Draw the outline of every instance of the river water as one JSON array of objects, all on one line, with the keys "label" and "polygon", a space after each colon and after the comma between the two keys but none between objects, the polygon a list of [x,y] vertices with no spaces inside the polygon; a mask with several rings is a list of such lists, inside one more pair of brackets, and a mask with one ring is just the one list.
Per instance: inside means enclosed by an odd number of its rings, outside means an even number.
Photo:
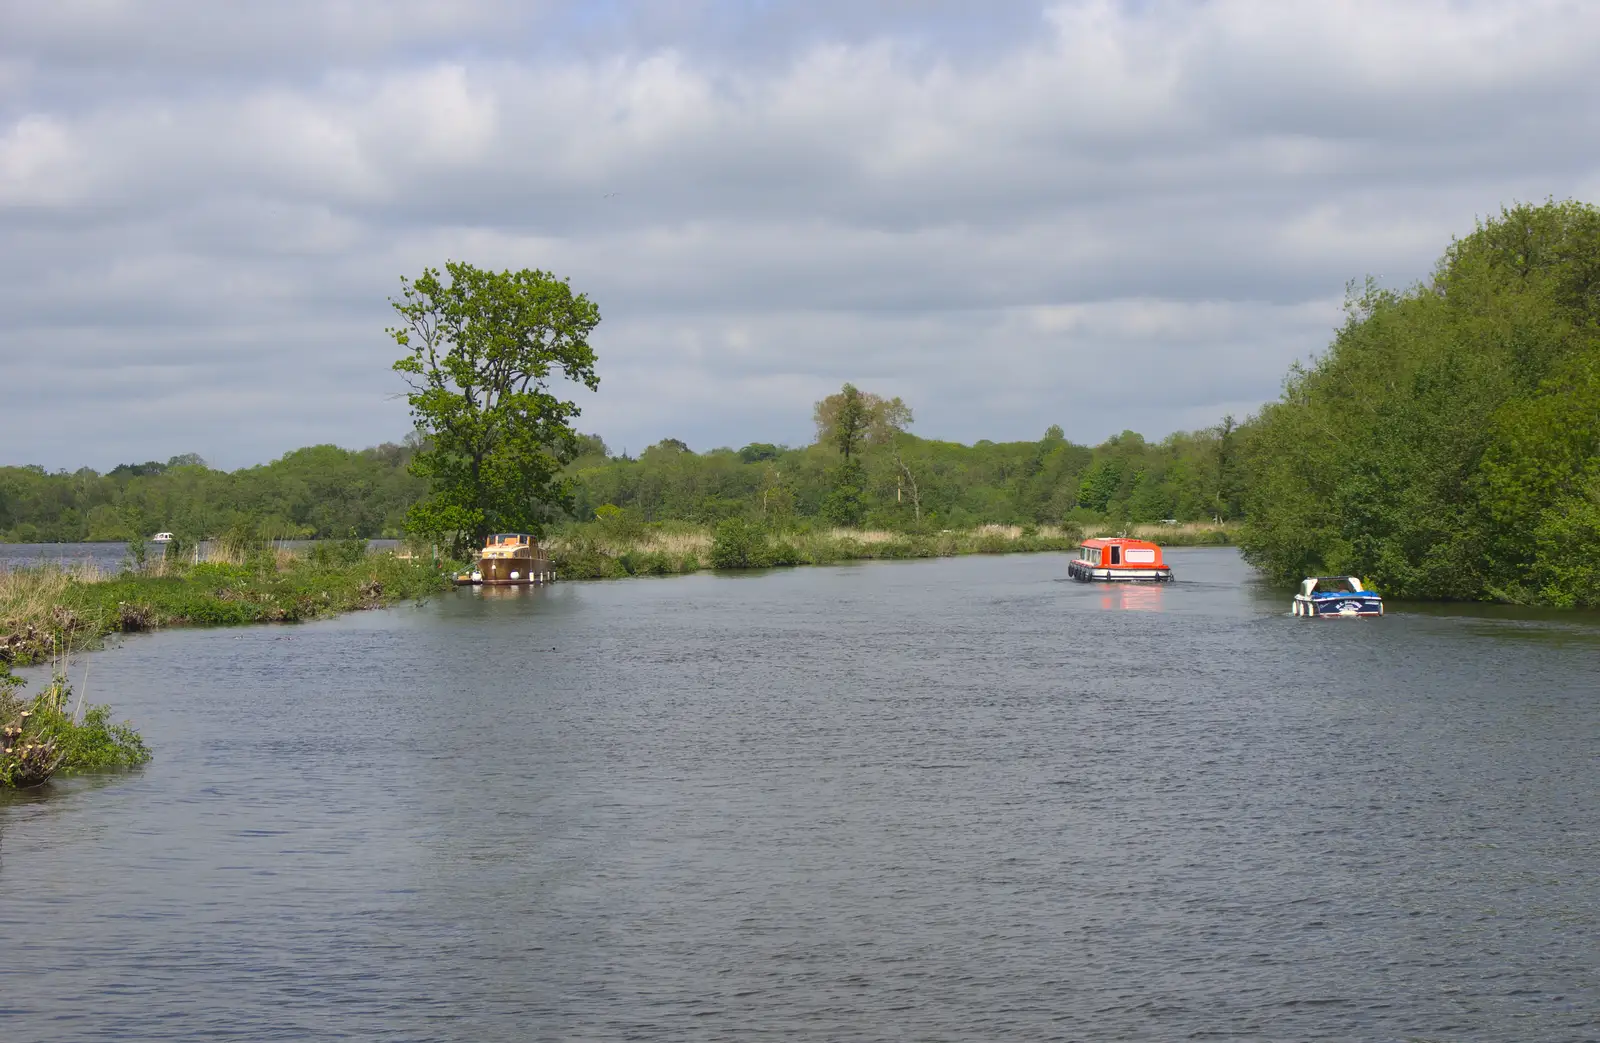
[{"label": "river water", "polygon": [[1178,584],[1117,590],[1065,582],[1061,556],[988,557],[453,593],[428,603],[299,626],[171,632],[132,639],[87,661],[89,694],[139,723],[157,758],[134,775],[62,783],[0,803],[0,1034],[7,1040],[413,1039],[418,1040],[1593,1040],[1600,1036],[1600,619],[1481,610],[1396,610],[1380,621],[1297,621],[1284,593],[1259,589],[1231,549],[1173,550]]}]

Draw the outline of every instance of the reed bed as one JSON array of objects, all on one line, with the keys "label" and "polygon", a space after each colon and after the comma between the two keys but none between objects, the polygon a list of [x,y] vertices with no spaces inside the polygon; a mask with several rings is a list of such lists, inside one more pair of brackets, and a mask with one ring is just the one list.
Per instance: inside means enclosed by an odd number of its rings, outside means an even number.
[{"label": "reed bed", "polygon": [[428,562],[403,560],[390,553],[366,554],[363,545],[303,555],[269,547],[227,559],[187,565],[168,561],[113,573],[89,567],[42,566],[0,571],[0,665],[43,662],[69,649],[88,647],[110,634],[135,632],[175,625],[232,625],[262,622],[292,622],[423,597],[449,586],[446,571]]},{"label": "reed bed", "polygon": [[1018,553],[1071,550],[1081,537],[1076,531],[1057,526],[984,525],[970,530],[912,533],[880,529],[810,528],[801,527],[768,529],[752,521],[730,520],[713,527],[673,523],[661,526],[634,525],[630,531],[599,523],[570,526],[546,542],[558,577],[569,579],[621,578],[626,576],[681,574],[708,568],[743,568],[825,564],[856,560],[927,558],[982,553]]},{"label": "reed bed", "polygon": [[1086,527],[1086,535],[1101,536],[1125,535],[1173,547],[1185,546],[1228,545],[1235,543],[1239,525],[1233,522],[1188,522],[1184,523],[1145,523],[1119,527],[1107,525]]}]

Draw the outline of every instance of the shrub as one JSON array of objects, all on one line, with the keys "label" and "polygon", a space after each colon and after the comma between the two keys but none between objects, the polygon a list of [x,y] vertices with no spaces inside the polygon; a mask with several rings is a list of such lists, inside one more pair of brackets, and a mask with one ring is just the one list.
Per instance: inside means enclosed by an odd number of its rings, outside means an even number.
[{"label": "shrub", "polygon": [[622,543],[637,540],[644,530],[644,523],[636,511],[619,507],[608,502],[595,510],[597,528],[606,539],[615,543]]},{"label": "shrub", "polygon": [[628,575],[669,575],[679,571],[679,562],[663,551],[646,551],[630,550],[618,556],[616,560]]},{"label": "shrub", "polygon": [[629,574],[620,560],[604,553],[591,540],[580,539],[552,553],[552,568],[559,579],[590,579],[619,578]]},{"label": "shrub", "polygon": [[804,559],[799,549],[792,543],[786,540],[781,540],[770,547],[767,554],[768,564],[774,566],[796,566],[804,564]]},{"label": "shrub", "polygon": [[137,766],[149,760],[150,752],[138,734],[127,724],[111,722],[108,706],[89,706],[78,719],[71,705],[71,689],[60,675],[33,700],[18,699],[15,693],[21,682],[0,666],[0,786],[23,787],[45,782],[56,771],[100,771]]},{"label": "shrub", "polygon": [[710,555],[712,568],[721,569],[740,569],[765,567],[771,563],[768,551],[766,533],[760,526],[741,518],[727,518],[718,524],[714,534]]},{"label": "shrub", "polygon": [[330,568],[356,564],[366,557],[368,549],[368,541],[364,538],[353,536],[345,539],[320,541],[312,546],[309,557],[311,562],[317,566]]}]

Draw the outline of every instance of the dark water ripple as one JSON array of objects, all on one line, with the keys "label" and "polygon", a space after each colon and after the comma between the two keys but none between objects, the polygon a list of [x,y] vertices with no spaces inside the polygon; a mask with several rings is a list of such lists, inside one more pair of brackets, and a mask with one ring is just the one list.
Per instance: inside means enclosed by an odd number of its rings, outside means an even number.
[{"label": "dark water ripple", "polygon": [[1600,903],[1600,625],[1592,618],[1475,611],[1398,612],[1381,621],[1309,623],[1287,616],[1284,596],[1256,591],[1230,550],[1174,551],[1178,585],[1112,591],[1059,582],[1060,558],[990,558],[557,587],[499,597],[470,594],[308,626],[158,634],[97,657],[89,691],[140,722],[159,759],[131,778],[65,784],[0,806],[0,1031],[7,1040],[533,1039],[1580,1040],[1600,1038],[1596,918]]}]

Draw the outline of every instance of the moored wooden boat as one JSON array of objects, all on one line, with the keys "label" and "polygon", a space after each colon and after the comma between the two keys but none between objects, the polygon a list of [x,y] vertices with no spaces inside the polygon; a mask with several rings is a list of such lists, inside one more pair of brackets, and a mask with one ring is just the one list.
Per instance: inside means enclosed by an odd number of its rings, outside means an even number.
[{"label": "moored wooden boat", "polygon": [[1171,582],[1174,578],[1171,568],[1163,563],[1161,547],[1151,542],[1125,537],[1087,539],[1082,542],[1078,557],[1068,564],[1069,577],[1085,582],[1100,581]]},{"label": "moored wooden boat", "polygon": [[480,555],[477,568],[470,573],[456,576],[456,583],[464,585],[526,585],[549,582],[553,579],[553,570],[548,554],[530,535],[521,533],[502,533],[489,536]]}]

